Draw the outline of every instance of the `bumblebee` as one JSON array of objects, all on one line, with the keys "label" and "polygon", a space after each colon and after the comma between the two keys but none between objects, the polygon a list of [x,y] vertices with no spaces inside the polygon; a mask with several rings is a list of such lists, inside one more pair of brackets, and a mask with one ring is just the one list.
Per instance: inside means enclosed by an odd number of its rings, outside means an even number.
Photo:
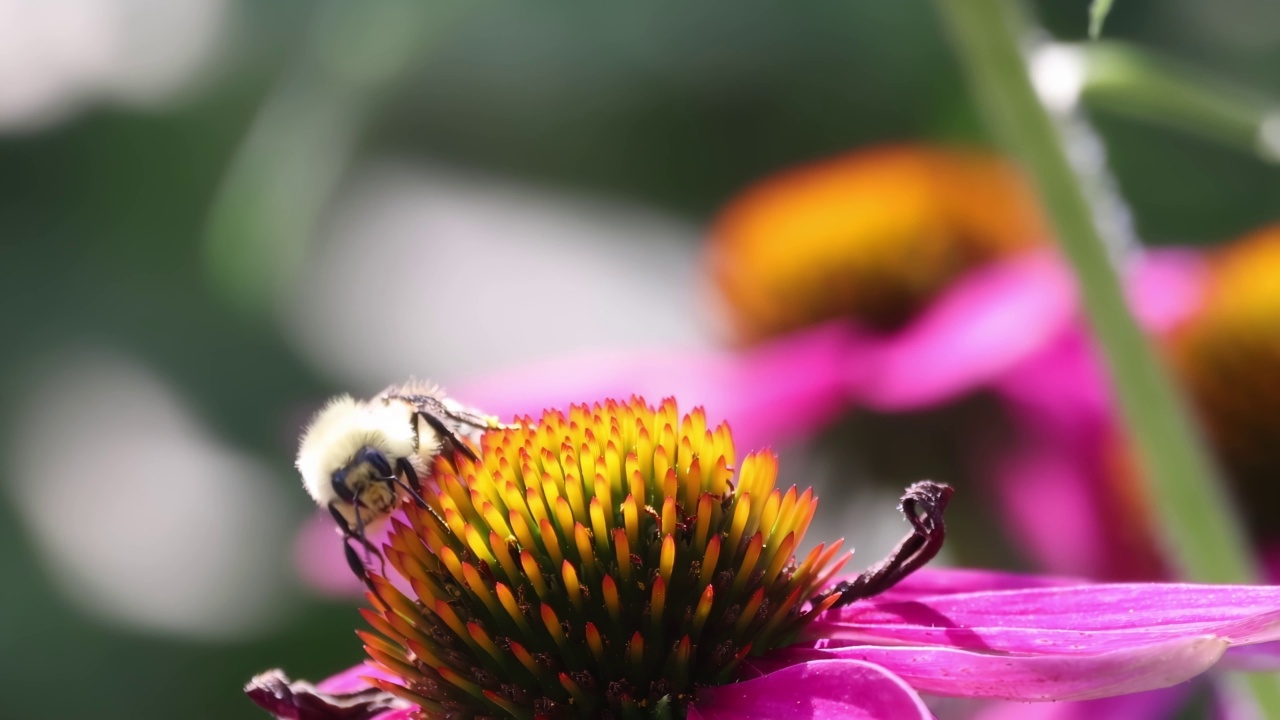
[{"label": "bumblebee", "polygon": [[476,443],[485,430],[503,427],[495,418],[466,407],[446,396],[437,386],[416,382],[390,387],[371,400],[358,400],[348,395],[337,396],[315,415],[301,437],[296,464],[306,489],[319,506],[327,508],[343,534],[346,560],[356,575],[367,582],[364,567],[352,542],[364,548],[368,556],[382,556],[366,536],[367,529],[385,519],[404,501],[411,500],[425,506],[420,493],[420,479],[430,472],[432,462],[440,453],[460,453],[474,460],[478,458],[468,441]]}]

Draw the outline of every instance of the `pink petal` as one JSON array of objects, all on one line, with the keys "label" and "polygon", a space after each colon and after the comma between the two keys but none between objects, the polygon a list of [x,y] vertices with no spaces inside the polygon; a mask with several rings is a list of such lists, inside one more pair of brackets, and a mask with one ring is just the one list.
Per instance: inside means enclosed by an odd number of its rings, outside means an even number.
[{"label": "pink petal", "polygon": [[926,568],[912,574],[888,591],[876,597],[877,602],[894,602],[918,599],[922,597],[997,590],[1008,590],[1079,585],[1083,582],[1080,578],[1060,577],[958,568]]},{"label": "pink petal", "polygon": [[971,720],[1168,720],[1188,699],[1190,687],[1180,685],[1164,689],[1087,701],[1056,703],[1018,703],[1010,702],[992,703],[976,714]]},{"label": "pink petal", "polygon": [[1234,647],[1228,651],[1222,662],[1223,666],[1232,670],[1251,672],[1271,672],[1280,671],[1280,642],[1269,642],[1253,645]]},{"label": "pink petal", "polygon": [[700,690],[688,717],[706,720],[773,720],[783,718],[801,720],[932,720],[933,716],[912,688],[884,668],[855,660],[823,659],[799,663],[747,681]]},{"label": "pink petal", "polygon": [[907,602],[869,600],[829,613],[810,627],[809,636],[827,639],[829,643],[872,643],[960,648],[980,652],[1087,655],[1143,647],[1172,640],[1217,637],[1234,646],[1280,640],[1280,587],[1132,583],[1070,586],[923,596]]},{"label": "pink petal", "polygon": [[292,681],[283,671],[276,669],[260,673],[246,684],[244,691],[250,701],[280,720],[332,720],[338,717],[371,720],[407,720],[413,717],[412,708],[408,703],[370,685],[363,676],[387,677],[370,666],[360,665],[316,685],[303,681]]},{"label": "pink petal", "polygon": [[963,278],[907,328],[886,342],[876,360],[877,372],[863,399],[868,405],[885,410],[902,410],[935,404],[993,380],[1053,342],[1070,325],[1077,313],[1073,280],[1059,257],[1046,252],[1029,254],[974,271]]},{"label": "pink petal", "polygon": [[1098,452],[1070,446],[1060,437],[1026,433],[1026,423],[1014,423],[1022,426],[1023,440],[986,462],[994,497],[1007,532],[1018,541],[1014,545],[1022,556],[1047,571],[1090,577],[1106,577],[1105,569],[1117,552],[1106,543],[1108,532],[1099,508],[1098,485],[1100,481]]},{"label": "pink petal", "polygon": [[1227,648],[1228,640],[1210,636],[1180,638],[1139,646],[1130,646],[1102,653],[1070,655],[1039,655],[1023,656],[974,652],[952,648],[889,647],[860,645],[826,650],[835,657],[864,660],[884,667],[901,677],[919,691],[941,695],[1029,701],[1085,700],[1167,687],[1190,679],[1211,667]]},{"label": "pink petal", "polygon": [[316,687],[323,692],[338,694],[359,692],[372,686],[363,678],[374,677],[391,680],[397,679],[371,663],[361,663],[317,683]]},{"label": "pink petal", "polygon": [[654,403],[667,396],[675,396],[683,408],[705,407],[709,418],[727,419],[733,429],[737,447],[756,448],[802,437],[815,431],[841,413],[867,373],[863,348],[869,341],[847,323],[835,322],[798,332],[742,352],[665,351],[642,354],[599,354],[563,359],[457,385],[449,390],[458,398],[504,418],[525,414],[537,416],[545,408],[565,408],[568,404],[639,395]]},{"label": "pink petal", "polygon": [[1051,572],[1107,579],[1144,579],[1164,576],[1164,564],[1153,534],[1135,508],[1141,494],[1136,477],[1126,477],[1123,442],[1101,365],[1083,327],[1068,331],[1054,346],[1005,375],[995,387],[1003,397],[1016,435],[1009,448],[988,457],[986,463],[993,493],[1017,545],[1031,560]]},{"label": "pink petal", "polygon": [[1136,262],[1126,278],[1126,287],[1131,305],[1141,324],[1150,331],[1162,333],[1171,329],[1199,308],[1208,274],[1204,253],[1188,249],[1149,250]]},{"label": "pink petal", "polygon": [[[336,596],[361,596],[365,591],[365,586],[354,576],[344,557],[343,540],[328,512],[316,512],[304,524],[294,543],[294,558],[298,573],[308,584],[326,594]],[[383,523],[371,528],[367,535],[377,548],[385,545],[391,523]],[[392,580],[398,577],[392,572]]]}]

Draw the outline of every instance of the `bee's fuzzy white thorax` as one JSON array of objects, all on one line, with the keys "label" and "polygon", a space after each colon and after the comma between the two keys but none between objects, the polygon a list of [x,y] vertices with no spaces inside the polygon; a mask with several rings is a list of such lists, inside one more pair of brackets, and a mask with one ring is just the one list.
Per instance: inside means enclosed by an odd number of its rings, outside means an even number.
[{"label": "bee's fuzzy white thorax", "polygon": [[[314,418],[303,434],[296,463],[308,492],[317,503],[324,507],[337,498],[332,486],[332,475],[351,461],[358,451],[365,447],[375,448],[391,460],[417,457],[418,439],[411,407],[401,403],[363,402],[344,395],[333,399]],[[427,444],[421,452],[430,452],[435,439],[433,435],[421,438]]]}]

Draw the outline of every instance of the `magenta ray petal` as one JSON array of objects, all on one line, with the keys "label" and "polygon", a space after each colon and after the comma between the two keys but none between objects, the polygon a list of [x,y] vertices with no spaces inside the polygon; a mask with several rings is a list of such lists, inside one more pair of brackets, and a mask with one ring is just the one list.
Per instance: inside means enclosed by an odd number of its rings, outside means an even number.
[{"label": "magenta ray petal", "polygon": [[932,720],[933,716],[913,689],[905,682],[883,668],[869,663],[847,659],[819,659],[788,666],[763,676],[733,684],[700,690],[688,717],[706,720],[773,720],[779,718],[802,720]]},{"label": "magenta ray petal", "polygon": [[976,714],[972,720],[1168,720],[1185,703],[1190,692],[1190,686],[1178,685],[1163,689],[1086,701],[1055,703],[1030,703],[1016,702],[993,703]]},{"label": "magenta ray petal", "polygon": [[962,648],[979,652],[1088,654],[1148,645],[1173,639],[1212,636],[1238,646],[1280,639],[1280,587],[1130,583],[1069,586],[923,596],[914,601],[868,601],[829,613],[809,629],[810,636],[843,642],[931,645]]},{"label": "magenta ray petal", "polygon": [[825,650],[834,657],[863,660],[881,666],[898,675],[918,691],[949,696],[1031,701],[1085,700],[1167,687],[1187,680],[1203,672],[1216,663],[1228,645],[1225,639],[1209,636],[1176,639],[1093,654],[1023,655],[988,654],[946,647],[893,647],[858,645]]},{"label": "magenta ray petal", "polygon": [[947,595],[975,592],[1068,586],[1077,586],[1086,581],[1077,578],[958,568],[924,568],[912,574],[888,591],[876,597],[877,602],[906,601],[928,596]]}]

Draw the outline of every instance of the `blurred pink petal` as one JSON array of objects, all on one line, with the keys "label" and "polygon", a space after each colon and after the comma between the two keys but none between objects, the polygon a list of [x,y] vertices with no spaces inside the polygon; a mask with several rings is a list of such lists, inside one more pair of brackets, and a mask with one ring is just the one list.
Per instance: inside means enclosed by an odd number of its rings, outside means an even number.
[{"label": "blurred pink petal", "polygon": [[1134,312],[1143,327],[1155,333],[1162,333],[1171,329],[1197,309],[1201,303],[1208,272],[1204,256],[1201,252],[1185,249],[1148,250],[1135,265],[1127,277],[1127,291]]},{"label": "blurred pink petal", "polygon": [[1280,671],[1280,642],[1267,642],[1261,644],[1230,648],[1223,660],[1223,666],[1232,670],[1248,672],[1271,672]]},{"label": "blurred pink petal", "polygon": [[1084,328],[1074,328],[1030,361],[1010,371],[994,385],[1013,421],[1015,440],[983,460],[1006,526],[1028,557],[1050,572],[1106,579],[1141,579],[1161,577],[1164,568],[1141,503],[1141,488],[1131,470],[1102,366]]},{"label": "blurred pink petal", "polygon": [[324,692],[333,693],[351,693],[369,689],[370,685],[365,679],[372,677],[386,679],[394,679],[385,672],[372,663],[362,663],[318,683],[316,687]]},{"label": "blurred pink petal", "polygon": [[878,350],[875,375],[861,399],[869,405],[884,410],[902,410],[939,403],[989,382],[1044,348],[1069,328],[1077,313],[1073,279],[1058,256],[1047,253],[1031,253],[974,271],[960,280],[903,331],[885,340]]},{"label": "blurred pink petal", "polygon": [[[365,592],[365,587],[353,574],[344,558],[343,539],[328,512],[317,512],[307,519],[295,540],[293,551],[297,573],[307,584],[325,594],[336,596],[359,596]],[[385,545],[390,526],[388,522],[370,529],[366,536],[378,547]]]},{"label": "blurred pink petal", "polygon": [[799,332],[740,352],[698,352],[606,353],[562,359],[461,384],[449,390],[459,399],[505,419],[518,415],[536,415],[546,408],[563,407],[576,402],[593,402],[607,397],[624,398],[636,395],[652,398],[677,397],[682,407],[705,406],[709,416],[724,417],[732,428],[736,443],[741,447],[764,447],[803,437],[819,429],[848,407],[848,397],[868,374],[866,345],[871,341],[846,323],[836,322]]},{"label": "blurred pink petal", "polygon": [[699,691],[696,705],[698,716],[706,720],[772,720],[793,717],[797,720],[879,720],[891,718],[895,720],[932,720],[933,716],[913,689],[900,678],[878,666],[854,660],[823,659],[790,666],[769,674],[739,683],[708,688]]}]

